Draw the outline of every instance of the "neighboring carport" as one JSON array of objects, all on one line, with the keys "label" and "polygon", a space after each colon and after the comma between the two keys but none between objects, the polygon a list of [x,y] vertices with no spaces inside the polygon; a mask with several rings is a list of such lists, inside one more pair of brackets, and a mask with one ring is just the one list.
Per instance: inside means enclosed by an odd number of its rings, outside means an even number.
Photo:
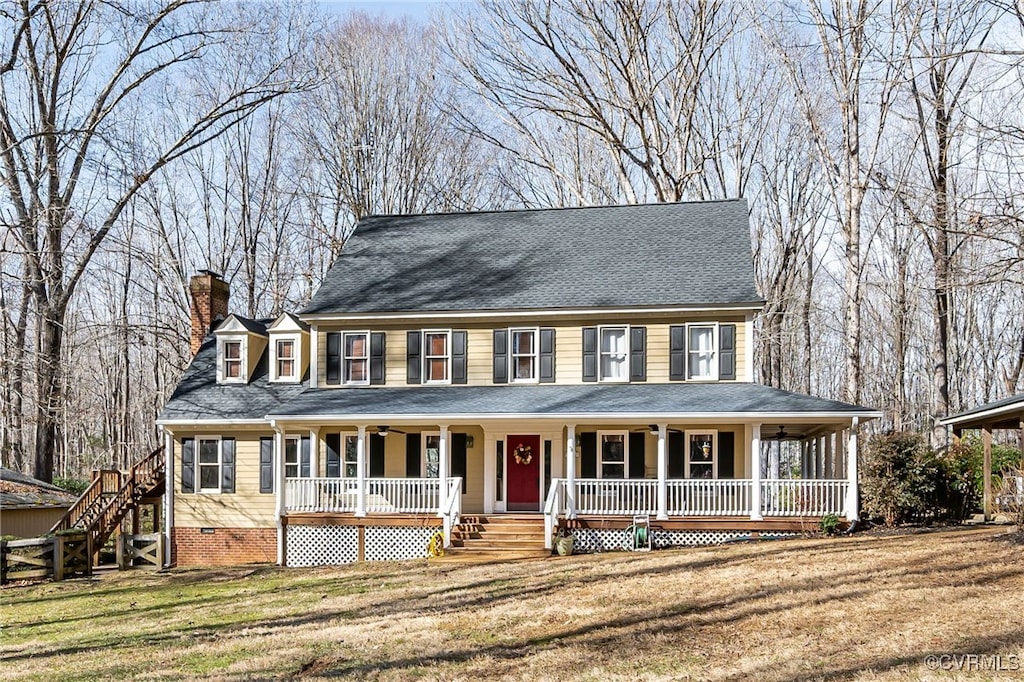
[{"label": "neighboring carport", "polygon": [[964,412],[946,418],[939,423],[953,428],[954,439],[958,442],[965,430],[981,429],[984,450],[983,477],[984,484],[983,505],[986,521],[991,517],[993,500],[991,479],[992,473],[992,431],[997,430],[1014,430],[1018,431],[1019,447],[1022,453],[1021,466],[1024,470],[1024,394],[1019,394],[1002,400],[985,404]]}]

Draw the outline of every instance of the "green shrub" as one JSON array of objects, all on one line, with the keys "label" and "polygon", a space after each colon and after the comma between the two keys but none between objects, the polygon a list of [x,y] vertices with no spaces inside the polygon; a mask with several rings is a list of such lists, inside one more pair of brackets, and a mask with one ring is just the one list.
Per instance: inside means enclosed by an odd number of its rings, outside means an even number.
[{"label": "green shrub", "polygon": [[822,533],[827,536],[833,536],[839,534],[840,522],[840,517],[835,514],[827,514],[821,518],[819,525]]},{"label": "green shrub", "polygon": [[52,480],[53,485],[79,497],[90,485],[89,481],[84,480],[71,477],[56,477]]}]

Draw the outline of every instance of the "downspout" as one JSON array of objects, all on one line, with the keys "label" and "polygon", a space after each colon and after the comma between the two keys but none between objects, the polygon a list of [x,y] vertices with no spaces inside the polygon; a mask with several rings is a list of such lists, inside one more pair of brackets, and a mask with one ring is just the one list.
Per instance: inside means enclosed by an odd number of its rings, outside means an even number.
[{"label": "downspout", "polygon": [[283,458],[284,454],[284,430],[278,425],[276,420],[271,420],[271,427],[275,433],[274,443],[275,511],[275,522],[277,533],[277,563],[280,567],[285,565],[286,558],[285,529],[283,520],[285,513],[285,470]]},{"label": "downspout", "polygon": [[174,468],[174,437],[172,432],[161,425],[159,430],[163,438],[165,463],[164,522],[163,528],[164,540],[164,568],[170,568],[173,564],[173,548],[174,502],[175,473]]}]

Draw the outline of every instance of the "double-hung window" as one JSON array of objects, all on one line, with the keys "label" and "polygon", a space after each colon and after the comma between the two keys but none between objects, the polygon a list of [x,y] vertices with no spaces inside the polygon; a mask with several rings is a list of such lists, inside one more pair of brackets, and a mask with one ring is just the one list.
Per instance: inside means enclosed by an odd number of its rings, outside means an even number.
[{"label": "double-hung window", "polygon": [[629,342],[628,327],[622,327],[601,327],[599,331],[600,379],[604,381],[629,381]]},{"label": "double-hung window", "polygon": [[511,336],[510,369],[509,376],[513,382],[537,382],[537,329],[513,329],[509,332]]},{"label": "double-hung window", "polygon": [[364,332],[345,333],[343,341],[344,347],[344,383],[354,385],[369,384],[369,334]]},{"label": "double-hung window", "polygon": [[424,454],[422,467],[422,475],[427,478],[439,478],[440,474],[440,434],[435,433],[431,434],[424,433],[422,436],[423,440],[423,450]]},{"label": "double-hung window", "polygon": [[221,492],[221,442],[219,438],[205,438],[199,437],[197,441],[198,451],[198,470],[199,492]]},{"label": "double-hung window", "polygon": [[423,335],[423,369],[424,383],[450,383],[451,371],[451,331],[425,331]]},{"label": "double-hung window", "polygon": [[298,478],[300,474],[300,439],[297,437],[286,437],[285,442],[285,454],[284,458],[285,474],[286,478]]},{"label": "double-hung window", "polygon": [[600,458],[599,471],[601,479],[622,479],[626,478],[628,459],[628,434],[624,432],[600,432],[599,437]]},{"label": "double-hung window", "polygon": [[343,435],[343,476],[346,478],[357,478],[357,459],[358,435]]},{"label": "double-hung window", "polygon": [[718,368],[716,348],[716,327],[712,325],[689,325],[688,330],[688,367],[687,378],[695,380],[716,380],[718,376]]},{"label": "double-hung window", "polygon": [[715,478],[717,458],[716,446],[717,438],[717,432],[686,432],[687,447],[686,454],[687,478],[710,479]]},{"label": "double-hung window", "polygon": [[243,378],[242,369],[242,341],[223,341],[223,376],[225,380],[240,380]]},{"label": "double-hung window", "polygon": [[281,380],[292,380],[296,379],[296,370],[295,343],[295,339],[281,339],[276,341],[276,346],[277,378]]}]

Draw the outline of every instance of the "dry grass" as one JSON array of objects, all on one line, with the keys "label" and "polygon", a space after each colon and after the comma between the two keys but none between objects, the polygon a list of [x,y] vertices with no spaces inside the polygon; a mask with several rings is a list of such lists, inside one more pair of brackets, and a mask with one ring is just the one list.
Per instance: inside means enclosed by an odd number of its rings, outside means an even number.
[{"label": "dry grass", "polygon": [[1024,672],[932,672],[925,664],[926,655],[958,654],[1001,655],[1004,669],[1024,660],[1024,547],[998,539],[1005,530],[988,528],[896,536],[784,541],[638,554],[615,554],[485,565],[390,563],[319,569],[180,570],[160,574],[136,571],[94,579],[3,590],[0,679],[237,679],[322,676],[385,680],[425,679],[598,680],[1023,679]]}]

